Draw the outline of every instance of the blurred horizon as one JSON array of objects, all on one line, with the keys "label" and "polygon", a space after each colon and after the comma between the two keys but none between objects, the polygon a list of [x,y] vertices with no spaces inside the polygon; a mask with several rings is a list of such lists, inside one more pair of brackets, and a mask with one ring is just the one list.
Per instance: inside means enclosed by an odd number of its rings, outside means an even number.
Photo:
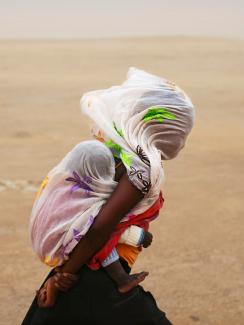
[{"label": "blurred horizon", "polygon": [[118,38],[136,37],[185,36],[221,37],[244,39],[244,24],[242,23],[244,15],[244,1],[236,0],[234,4],[226,0],[207,0],[202,4],[192,0],[187,0],[183,2],[179,0],[164,1],[156,0],[140,0],[117,2],[110,0],[101,1],[97,0],[83,1],[73,0],[67,1],[45,0],[41,2],[26,0],[21,1],[15,0],[1,3],[0,17],[3,28],[0,29],[0,39],[77,39]]}]

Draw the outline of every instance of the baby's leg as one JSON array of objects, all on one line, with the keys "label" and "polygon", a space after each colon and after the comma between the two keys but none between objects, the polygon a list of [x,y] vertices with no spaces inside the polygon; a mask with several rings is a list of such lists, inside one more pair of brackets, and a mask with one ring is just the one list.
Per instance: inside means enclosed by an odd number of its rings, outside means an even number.
[{"label": "baby's leg", "polygon": [[116,249],[113,249],[112,253],[104,260],[102,264],[105,269],[113,280],[117,283],[118,287],[118,289],[121,293],[125,293],[129,291],[143,281],[148,274],[148,272],[142,272],[135,274],[130,275],[125,271],[120,262],[119,259]]}]

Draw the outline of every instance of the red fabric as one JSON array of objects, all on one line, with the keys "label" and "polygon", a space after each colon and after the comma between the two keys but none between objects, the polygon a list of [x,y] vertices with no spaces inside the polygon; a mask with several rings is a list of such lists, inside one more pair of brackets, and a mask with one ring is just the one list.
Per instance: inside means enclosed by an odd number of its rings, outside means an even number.
[{"label": "red fabric", "polygon": [[95,270],[99,269],[103,260],[111,253],[112,249],[116,246],[118,242],[120,237],[126,228],[127,228],[131,225],[136,225],[142,228],[147,231],[149,227],[149,222],[153,220],[158,216],[159,212],[163,205],[164,200],[161,191],[158,200],[147,210],[145,212],[138,215],[130,215],[128,221],[122,222],[117,225],[114,232],[111,235],[108,241],[99,252],[95,254],[91,260],[87,264],[89,268]]}]

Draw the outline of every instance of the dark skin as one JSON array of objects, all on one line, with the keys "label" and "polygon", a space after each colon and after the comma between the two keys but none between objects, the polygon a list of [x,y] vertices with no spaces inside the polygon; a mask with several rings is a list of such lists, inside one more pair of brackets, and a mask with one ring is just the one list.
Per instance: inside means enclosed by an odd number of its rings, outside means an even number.
[{"label": "dark skin", "polygon": [[[143,198],[143,194],[130,182],[126,173],[123,164],[117,172],[116,170],[116,176],[120,179],[115,190],[99,212],[93,224],[83,239],[81,239],[72,252],[68,261],[63,265],[57,269],[57,274],[47,280],[42,290],[37,294],[39,307],[49,307],[54,305],[58,291],[67,291],[78,279],[76,273],[78,272],[82,265],[86,264],[95,253],[101,249],[108,240],[111,234],[114,230],[116,226],[127,213]],[[149,274],[146,272],[142,272],[136,275],[138,277],[135,281],[134,286],[143,280]],[[152,241],[152,236],[150,233],[146,233],[143,247],[148,247]]]}]

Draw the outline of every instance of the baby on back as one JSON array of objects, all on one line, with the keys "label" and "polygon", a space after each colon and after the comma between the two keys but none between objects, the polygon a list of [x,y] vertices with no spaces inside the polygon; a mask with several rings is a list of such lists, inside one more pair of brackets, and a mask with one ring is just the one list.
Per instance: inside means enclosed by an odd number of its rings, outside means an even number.
[{"label": "baby on back", "polygon": [[[96,140],[82,142],[76,145],[64,158],[60,163],[49,172],[42,185],[38,193],[33,207],[30,224],[30,232],[32,245],[34,250],[42,261],[48,265],[54,267],[62,265],[68,259],[70,254],[77,244],[88,231],[92,225],[101,208],[113,192],[118,183],[115,179],[116,175],[114,158],[110,150],[103,144]],[[126,292],[135,286],[146,278],[147,272],[142,272],[138,274],[128,275],[124,270],[120,263],[118,254],[115,246],[110,248],[110,252],[104,259],[101,264],[117,284],[119,291]],[[140,227],[133,223],[133,217],[130,224],[128,224],[129,216],[125,216],[120,222],[126,221],[124,229],[118,241],[121,244],[127,244],[134,247],[147,246],[151,243],[151,235]],[[56,299],[55,295],[51,294],[51,284],[48,280],[38,294],[38,301],[40,306],[45,307],[53,305]]]}]

